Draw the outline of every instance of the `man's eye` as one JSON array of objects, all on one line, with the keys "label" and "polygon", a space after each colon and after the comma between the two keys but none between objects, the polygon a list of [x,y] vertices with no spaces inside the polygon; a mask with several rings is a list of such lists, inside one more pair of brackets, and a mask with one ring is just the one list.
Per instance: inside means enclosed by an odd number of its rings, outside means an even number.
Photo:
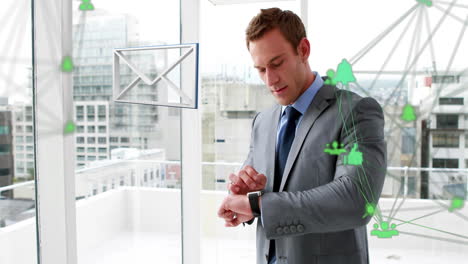
[{"label": "man's eye", "polygon": [[262,73],[265,72],[265,69],[258,69],[258,72]]},{"label": "man's eye", "polygon": [[276,64],[272,64],[271,63],[272,67],[276,68],[282,65],[283,61],[280,62]]}]

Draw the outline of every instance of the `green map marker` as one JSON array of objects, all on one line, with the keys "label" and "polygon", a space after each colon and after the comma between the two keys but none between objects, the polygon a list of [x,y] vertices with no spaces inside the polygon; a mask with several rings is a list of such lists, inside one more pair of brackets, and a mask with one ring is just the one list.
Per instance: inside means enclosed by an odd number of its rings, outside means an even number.
[{"label": "green map marker", "polygon": [[94,10],[94,5],[91,3],[89,2],[92,0],[82,0],[82,2],[79,7],[80,10],[83,11],[90,11]]},{"label": "green map marker", "polygon": [[75,132],[76,128],[76,126],[73,121],[68,121],[65,126],[64,131],[65,134],[69,134]]},{"label": "green map marker", "polygon": [[375,212],[375,205],[371,204],[372,203],[367,203],[366,206],[365,211],[366,211],[362,218],[364,218],[368,216],[373,216]]},{"label": "green map marker", "polygon": [[72,72],[74,67],[73,64],[72,60],[70,56],[65,56],[62,62],[61,68],[63,72]]},{"label": "green map marker", "polygon": [[346,165],[353,165],[357,166],[362,165],[363,159],[363,153],[357,150],[358,146],[357,142],[356,144],[355,142],[351,150],[347,156],[344,156],[344,158],[343,163]]},{"label": "green map marker", "polygon": [[343,59],[341,63],[338,66],[335,77],[333,81],[336,83],[340,82],[344,85],[346,85],[350,82],[355,82],[356,80],[355,76],[354,76],[351,64],[345,59]]},{"label": "green map marker", "polygon": [[427,6],[427,7],[431,7],[433,4],[431,0],[415,0],[418,2]]},{"label": "green map marker", "polygon": [[456,209],[461,209],[464,205],[464,199],[460,197],[454,197],[452,200],[451,207],[449,209],[450,212],[452,212]]},{"label": "green map marker", "polygon": [[335,71],[333,69],[329,69],[326,74],[328,78],[325,80],[324,84],[329,85],[336,85],[336,81],[334,80],[335,76]]},{"label": "green map marker", "polygon": [[403,109],[403,114],[402,112],[401,118],[402,120],[407,121],[407,122],[416,120],[415,110],[414,109],[412,105],[406,104]]},{"label": "green map marker", "polygon": [[341,144],[341,148],[337,148],[339,147],[339,143],[337,141],[333,141],[332,146],[332,148],[330,148],[330,144],[326,144],[326,149],[325,147],[324,152],[329,154],[332,155],[339,155],[346,152],[346,149],[343,148],[343,144]]},{"label": "green map marker", "polygon": [[379,225],[378,224],[374,224],[374,230],[371,231],[371,235],[373,236],[377,236],[379,238],[391,238],[394,236],[400,235],[399,234],[399,232],[395,229],[397,225],[393,224],[391,226],[392,229],[389,229],[389,225],[388,222],[384,221],[380,223],[380,226],[382,230],[378,230]]}]

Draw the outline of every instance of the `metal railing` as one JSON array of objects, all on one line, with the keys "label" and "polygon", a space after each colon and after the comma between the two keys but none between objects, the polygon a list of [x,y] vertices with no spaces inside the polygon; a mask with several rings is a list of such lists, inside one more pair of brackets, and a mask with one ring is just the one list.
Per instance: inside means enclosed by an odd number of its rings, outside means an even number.
[{"label": "metal railing", "polygon": [[[408,183],[408,172],[412,171],[423,172],[421,171],[430,172],[461,173],[466,173],[468,176],[468,168],[460,168],[456,169],[452,168],[433,168],[411,167],[387,167],[387,171],[402,171],[405,178],[405,182]],[[117,160],[114,162],[110,161],[107,163],[100,165],[91,167],[83,168],[75,170],[76,174],[95,171],[103,168],[124,163],[122,162],[141,163],[149,163],[172,164],[180,164],[180,161],[153,160]],[[34,186],[34,180],[32,180],[0,187],[0,196],[2,192],[3,192],[23,187]],[[244,163],[236,162],[229,162],[220,161],[216,162],[202,162],[202,166],[226,166],[239,168]],[[407,193],[408,186],[405,183],[405,193]]]}]

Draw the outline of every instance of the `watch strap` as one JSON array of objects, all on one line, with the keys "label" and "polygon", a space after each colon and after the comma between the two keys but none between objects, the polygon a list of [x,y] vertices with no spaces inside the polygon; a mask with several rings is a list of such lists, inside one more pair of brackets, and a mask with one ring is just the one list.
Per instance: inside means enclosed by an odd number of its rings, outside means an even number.
[{"label": "watch strap", "polygon": [[248,193],[248,197],[251,209],[254,217],[258,217],[262,214],[261,213],[259,202],[259,198],[263,193],[263,191],[258,191],[256,192],[252,192]]}]

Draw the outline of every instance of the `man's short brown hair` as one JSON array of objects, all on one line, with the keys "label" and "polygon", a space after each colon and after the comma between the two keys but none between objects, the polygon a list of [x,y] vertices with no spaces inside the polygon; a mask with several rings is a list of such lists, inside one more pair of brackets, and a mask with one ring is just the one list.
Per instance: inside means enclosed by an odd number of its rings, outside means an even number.
[{"label": "man's short brown hair", "polygon": [[265,33],[273,29],[278,28],[281,33],[292,46],[295,52],[302,38],[306,37],[306,31],[304,25],[299,17],[291,11],[287,10],[282,10],[279,8],[271,8],[267,9],[261,9],[261,12],[254,17],[250,22],[246,30],[246,39],[247,49],[249,49],[249,42],[260,39]]}]

